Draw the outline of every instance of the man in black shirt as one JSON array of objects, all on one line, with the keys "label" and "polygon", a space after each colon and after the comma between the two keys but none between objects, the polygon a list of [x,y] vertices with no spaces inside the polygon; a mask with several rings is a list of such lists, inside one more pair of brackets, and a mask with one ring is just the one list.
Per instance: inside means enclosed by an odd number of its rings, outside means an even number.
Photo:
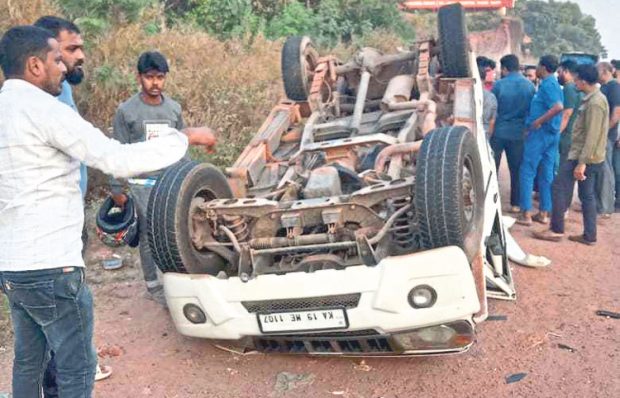
[{"label": "man in black shirt", "polygon": [[620,120],[620,84],[613,78],[614,67],[609,62],[600,62],[597,66],[601,87],[601,91],[607,99],[609,106],[609,112],[610,116],[606,157],[604,169],[602,176],[596,183],[597,201],[597,209],[602,218],[609,218],[614,211],[614,207],[620,212],[620,152],[618,132],[618,123]]}]

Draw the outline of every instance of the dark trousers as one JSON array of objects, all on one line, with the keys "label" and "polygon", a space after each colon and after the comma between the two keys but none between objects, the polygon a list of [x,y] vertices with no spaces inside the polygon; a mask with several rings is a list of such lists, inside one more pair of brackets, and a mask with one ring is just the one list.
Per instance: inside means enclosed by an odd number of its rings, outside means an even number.
[{"label": "dark trousers", "polygon": [[3,291],[8,297],[14,333],[13,396],[21,398],[40,398],[44,371],[50,350],[54,350],[57,372],[56,378],[59,396],[65,398],[91,398],[97,361],[95,350],[92,344],[93,326],[93,301],[91,292],[85,281],[83,269],[75,267],[44,270],[13,272],[0,272],[0,282]]},{"label": "dark trousers", "polygon": [[[57,381],[56,380],[57,376],[57,372],[55,359],[53,350],[51,351],[49,361],[43,377],[43,398],[57,398],[59,397]],[[82,257],[85,258],[85,253],[87,249],[88,243],[88,232],[85,224],[82,231]]]},{"label": "dark trousers", "polygon": [[608,140],[606,147],[606,158],[603,164],[601,173],[596,177],[595,188],[597,203],[597,210],[599,214],[609,214],[614,212],[615,193],[614,195],[615,187],[615,181],[613,165],[613,155],[615,143]]},{"label": "dark trousers", "polygon": [[[564,214],[570,205],[569,198],[569,191],[572,192],[575,180],[573,173],[579,161],[573,160],[568,160],[560,165],[559,171],[553,185],[553,205],[551,221],[551,230],[556,233],[564,233]],[[596,242],[597,238],[597,210],[595,190],[595,183],[596,179],[603,171],[603,163],[586,166],[586,179],[583,181],[578,181],[578,191],[580,200],[582,204],[582,209],[584,229],[584,237],[587,241]]]},{"label": "dark trousers", "polygon": [[490,144],[494,154],[496,166],[498,170],[500,165],[503,151],[504,153],[505,151],[507,159],[510,175],[511,188],[510,195],[510,202],[511,206],[519,206],[519,194],[520,190],[519,175],[519,170],[523,155],[524,141],[522,140],[509,140],[492,136],[490,140]]},{"label": "dark trousers", "polygon": [[612,166],[614,176],[615,196],[615,208],[620,210],[620,146],[617,144],[613,144],[608,147],[608,152],[607,156]]},{"label": "dark trousers", "polygon": [[139,246],[140,260],[143,274],[148,290],[161,287],[157,274],[157,267],[149,246],[148,239],[148,230],[147,215],[148,203],[152,187],[135,184],[130,184],[129,188],[135,204],[138,216],[139,228]]}]

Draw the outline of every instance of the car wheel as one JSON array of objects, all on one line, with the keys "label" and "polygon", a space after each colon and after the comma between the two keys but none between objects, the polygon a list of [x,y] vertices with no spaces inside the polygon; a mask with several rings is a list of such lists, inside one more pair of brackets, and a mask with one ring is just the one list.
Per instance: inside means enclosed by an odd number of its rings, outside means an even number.
[{"label": "car wheel", "polygon": [[424,248],[429,249],[454,245],[462,248],[470,261],[479,252],[483,231],[484,187],[480,157],[475,137],[466,127],[454,126],[434,129],[425,137],[417,159],[415,190],[415,202],[420,231],[421,244]]},{"label": "car wheel", "polygon": [[285,92],[288,98],[294,101],[306,101],[309,94],[313,76],[319,56],[310,38],[296,36],[287,38],[282,50],[281,57],[281,63],[282,75]]},{"label": "car wheel", "polygon": [[155,261],[162,272],[176,272],[196,274],[208,274],[215,275],[225,268],[226,262],[221,256],[206,249],[199,250],[192,244],[191,233],[194,224],[191,215],[192,203],[196,201],[206,201],[223,198],[232,198],[232,192],[223,173],[213,165],[191,161],[181,161],[167,169],[158,180],[151,193],[148,206],[148,227],[149,245]]},{"label": "car wheel", "polygon": [[468,36],[464,10],[461,4],[456,3],[440,8],[438,15],[439,40],[441,49],[440,56],[441,67],[443,76],[451,78],[459,78],[472,77],[472,73],[470,65],[469,52]]}]

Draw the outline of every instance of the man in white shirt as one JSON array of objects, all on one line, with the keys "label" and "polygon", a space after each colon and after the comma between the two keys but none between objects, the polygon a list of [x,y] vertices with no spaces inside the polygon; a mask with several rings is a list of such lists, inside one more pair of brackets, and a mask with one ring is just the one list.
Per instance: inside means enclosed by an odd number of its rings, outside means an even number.
[{"label": "man in white shirt", "polygon": [[81,252],[81,234],[83,223],[82,199],[79,186],[80,162],[118,177],[127,177],[167,167],[183,157],[189,144],[213,146],[213,135],[194,129],[183,132],[170,128],[156,139],[141,143],[124,145],[107,137],[66,105],[53,97],[59,95],[66,68],[62,61],[58,43],[49,31],[34,26],[18,26],[7,31],[0,41],[0,63],[6,79],[0,91],[0,254],[0,288],[8,296],[14,333],[15,356],[13,370],[13,396],[21,398],[39,398],[41,391],[41,381],[48,349],[54,350],[58,372],[59,395],[64,398],[91,397],[96,363],[96,354],[92,345],[93,317],[92,294],[85,282]]}]

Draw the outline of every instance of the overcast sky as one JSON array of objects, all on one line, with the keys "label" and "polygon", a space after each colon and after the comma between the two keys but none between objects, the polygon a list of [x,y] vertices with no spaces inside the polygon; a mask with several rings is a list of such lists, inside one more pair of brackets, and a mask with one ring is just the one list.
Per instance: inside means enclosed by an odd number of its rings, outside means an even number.
[{"label": "overcast sky", "polygon": [[618,8],[617,0],[613,1],[609,0],[571,0],[579,4],[582,12],[593,16],[596,20],[597,27],[602,37],[603,44],[608,51],[608,55],[610,59],[620,59],[620,40],[617,39],[620,32],[618,28],[620,21],[620,8]]}]

